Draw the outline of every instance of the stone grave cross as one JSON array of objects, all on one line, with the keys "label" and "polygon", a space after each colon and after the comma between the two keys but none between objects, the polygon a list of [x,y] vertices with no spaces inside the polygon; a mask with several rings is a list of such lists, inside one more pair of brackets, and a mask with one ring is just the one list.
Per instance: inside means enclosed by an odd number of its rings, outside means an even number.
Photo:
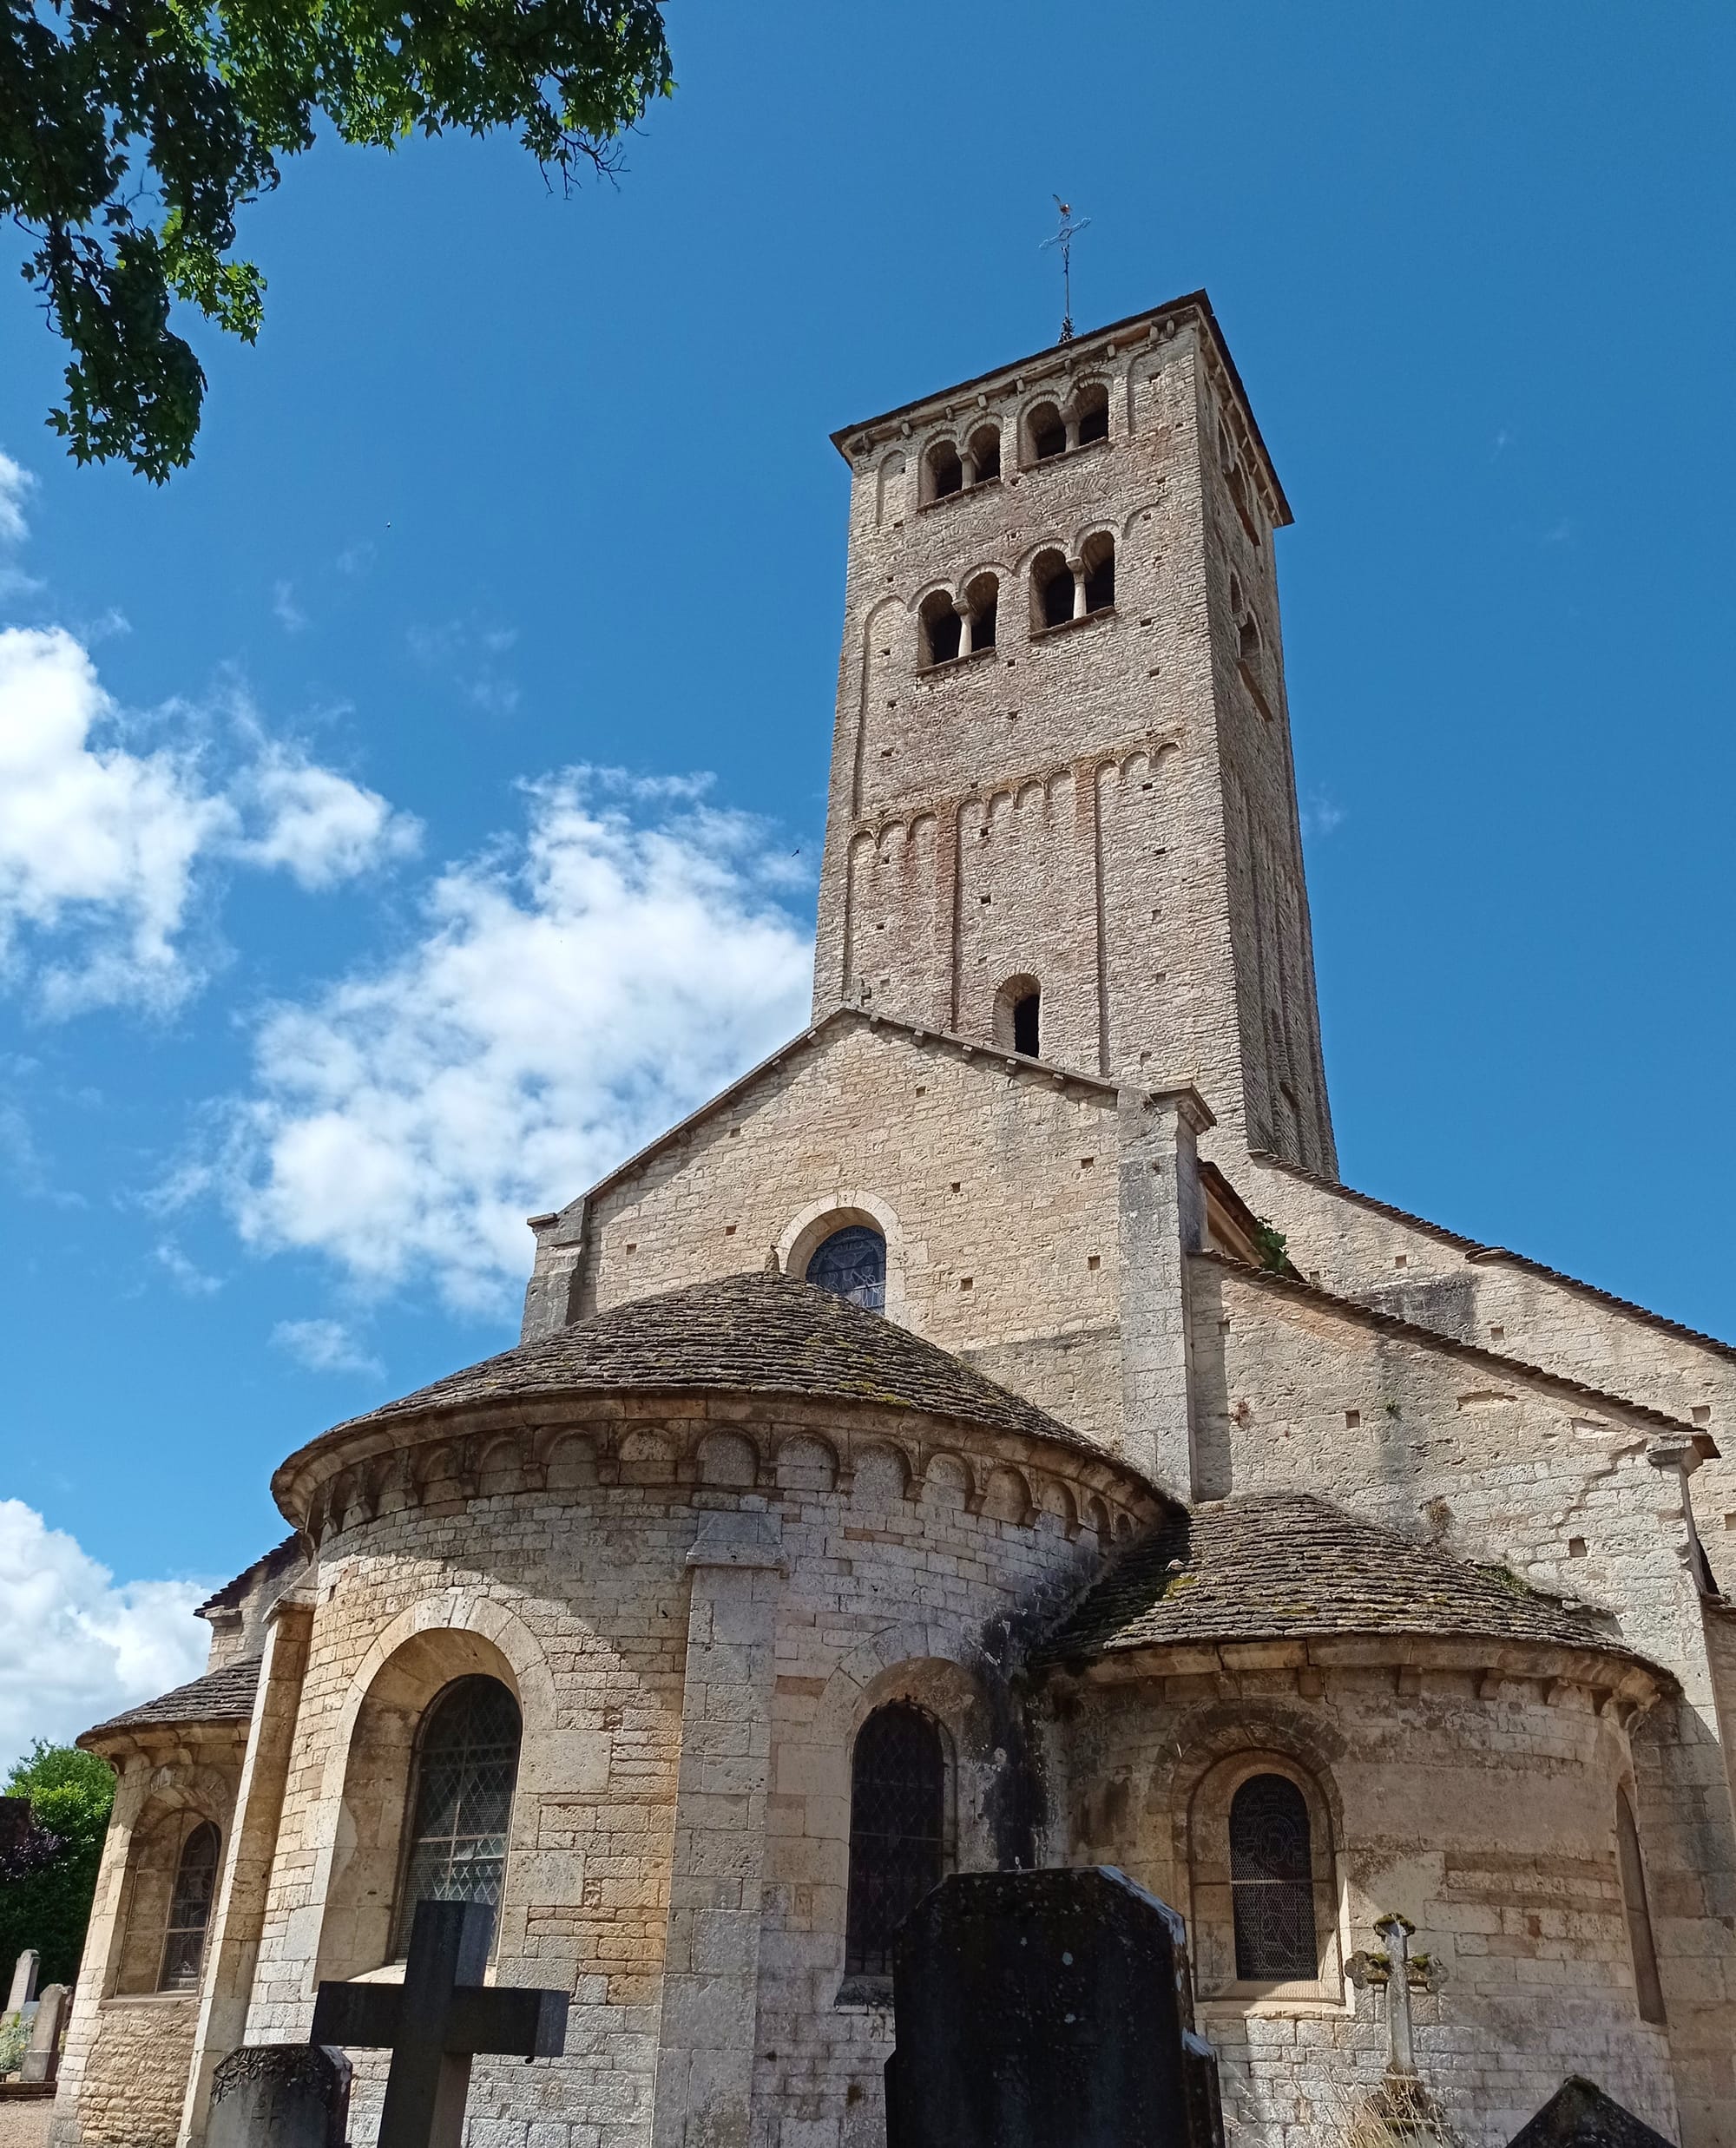
[{"label": "stone grave cross", "polygon": [[566,1991],[484,1985],[494,1911],[485,1904],[424,1900],[417,1907],[403,1985],[325,1981],[318,1987],[310,2043],[316,2046],[391,2048],[391,2057],[377,2148],[460,2148],[471,2060],[477,2054],[554,2057],[564,2053],[569,1996]]}]

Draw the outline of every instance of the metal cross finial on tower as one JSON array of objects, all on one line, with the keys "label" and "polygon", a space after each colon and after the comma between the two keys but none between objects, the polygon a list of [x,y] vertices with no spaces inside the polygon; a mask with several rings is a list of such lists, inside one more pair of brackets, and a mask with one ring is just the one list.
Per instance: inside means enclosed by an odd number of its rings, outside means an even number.
[{"label": "metal cross finial on tower", "polygon": [[1089,226],[1089,218],[1075,218],[1070,206],[1058,195],[1052,196],[1059,212],[1060,220],[1057,233],[1041,243],[1040,250],[1058,246],[1061,251],[1063,272],[1063,319],[1059,340],[1063,343],[1072,339],[1074,333],[1070,304],[1070,246],[1074,238]]}]

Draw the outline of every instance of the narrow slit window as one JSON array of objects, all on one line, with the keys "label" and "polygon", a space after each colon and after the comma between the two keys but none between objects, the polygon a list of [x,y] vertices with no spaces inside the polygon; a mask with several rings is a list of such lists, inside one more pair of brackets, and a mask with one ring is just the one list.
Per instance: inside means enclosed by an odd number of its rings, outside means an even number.
[{"label": "narrow slit window", "polygon": [[1635,1982],[1638,2010],[1642,2020],[1660,2026],[1666,2017],[1640,1842],[1632,1809],[1625,1792],[1617,1790],[1617,1835],[1621,1877]]},{"label": "narrow slit window", "polygon": [[1033,1058],[1040,1057],[1040,993],[1034,990],[1023,995],[1014,1004],[1012,1017],[1014,1050],[1018,1053]]},{"label": "narrow slit window", "polygon": [[1312,1980],[1318,1974],[1309,1814],[1302,1790],[1286,1777],[1268,1773],[1250,1777],[1234,1793],[1229,1813],[1230,1862],[1237,1979],[1254,1982]]}]

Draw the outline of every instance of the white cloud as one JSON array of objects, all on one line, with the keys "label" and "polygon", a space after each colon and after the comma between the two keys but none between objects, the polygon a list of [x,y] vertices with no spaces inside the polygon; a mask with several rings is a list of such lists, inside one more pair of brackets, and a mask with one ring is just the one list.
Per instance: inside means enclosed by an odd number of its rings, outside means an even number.
[{"label": "white cloud", "polygon": [[1345,811],[1323,786],[1315,786],[1306,792],[1300,802],[1299,817],[1301,830],[1305,836],[1325,837],[1332,833],[1346,818]]},{"label": "white cloud", "polygon": [[367,1353],[342,1323],[329,1317],[279,1321],[273,1331],[272,1343],[312,1370],[384,1376],[382,1362]]},{"label": "white cloud", "polygon": [[35,1736],[63,1742],[97,1722],[201,1674],[210,1633],[190,1613],[210,1592],[210,1584],[177,1580],[116,1583],[109,1571],[89,1557],[69,1534],[48,1527],[43,1516],[17,1499],[0,1500],[0,1764],[23,1752]]},{"label": "white cloud", "polygon": [[63,628],[0,630],[0,976],[30,980],[43,1012],[58,1016],[103,1003],[172,1008],[202,981],[202,966],[187,941],[216,868],[227,864],[287,870],[305,887],[324,886],[414,848],[420,831],[374,793],[307,760],[297,748],[268,740],[244,710],[220,739],[197,712],[176,706],[159,713],[158,726],[179,726],[175,741],[141,752],[128,742],[139,730],[102,689],[89,651]]},{"label": "white cloud", "polygon": [[306,615],[295,602],[293,585],[289,581],[279,579],[274,582],[272,608],[273,615],[286,632],[293,634],[304,630],[309,622]]},{"label": "white cloud", "polygon": [[201,1271],[171,1238],[159,1242],[155,1250],[155,1258],[180,1290],[190,1297],[212,1296],[223,1288],[221,1278]]},{"label": "white cloud", "polygon": [[260,868],[282,867],[306,890],[317,890],[355,876],[382,862],[413,854],[420,847],[421,825],[411,817],[394,811],[382,796],[278,746],[266,746],[257,766],[236,786],[238,794],[256,803],[264,823],[262,833],[238,847],[238,855]]},{"label": "white cloud", "polygon": [[395,960],[337,982],[310,1003],[276,1006],[259,1027],[253,1093],[230,1107],[230,1142],[218,1175],[244,1237],[259,1249],[315,1249],[373,1291],[429,1277],[455,1309],[500,1313],[523,1278],[529,1251],[523,1216],[565,1199],[800,1026],[807,1015],[812,943],[770,891],[784,857],[760,824],[696,802],[691,784],[640,785],[581,769],[527,786],[530,824],[524,838],[444,871],[424,897],[424,936]]},{"label": "white cloud", "polygon": [[0,542],[20,544],[29,534],[23,509],[24,498],[36,481],[32,474],[0,450]]}]

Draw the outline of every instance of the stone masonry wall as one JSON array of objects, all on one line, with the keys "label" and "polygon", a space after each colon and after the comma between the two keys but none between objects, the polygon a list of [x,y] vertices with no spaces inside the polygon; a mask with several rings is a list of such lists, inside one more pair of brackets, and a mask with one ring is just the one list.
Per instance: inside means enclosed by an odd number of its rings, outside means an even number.
[{"label": "stone masonry wall", "polygon": [[1657,1888],[1654,1904],[1685,2141],[1724,2143],[1736,2138],[1736,1825],[1720,1736],[1720,1705],[1692,1571],[1680,1472],[1651,1466],[1649,1449],[1680,1448],[1669,1427],[1565,1389],[1516,1365],[1467,1358],[1384,1328],[1296,1286],[1201,1255],[1191,1264],[1197,1434],[1217,1494],[1279,1488],[1308,1488],[1409,1533],[1432,1532],[1462,1556],[1504,1564],[1521,1581],[1608,1607],[1626,1642],[1680,1679],[1682,1699],[1648,1744],[1635,1814]]},{"label": "stone masonry wall", "polygon": [[[1220,2051],[1226,2107],[1238,2148],[1325,2148],[1342,2138],[1353,2098],[1376,2085],[1388,2053],[1381,1996],[1342,1974],[1356,1952],[1379,1950],[1376,1919],[1396,1911],[1414,1923],[1413,1953],[1430,1958],[1441,1988],[1413,1998],[1419,2064],[1449,2118],[1472,2148],[1501,2148],[1572,2072],[1587,2073],[1671,2138],[1677,2116],[1665,2036],[1639,2019],[1615,1850],[1614,1797],[1634,1768],[1618,1715],[1595,1712],[1592,1694],[1515,1676],[1492,1686],[1470,1665],[1380,1664],[1378,1645],[1364,1643],[1364,1666],[1301,1673],[1259,1667],[1255,1646],[1225,1652],[1245,1665],[1079,1687],[1061,1740],[1075,1859],[1115,1863],[1188,1916],[1200,1998],[1200,2025]],[[1212,1972],[1233,1954],[1198,1884],[1228,1794],[1210,1766],[1252,1748],[1294,1763],[1320,1795],[1327,1872],[1326,1987],[1320,1998],[1232,1997]]]},{"label": "stone masonry wall", "polygon": [[108,2000],[101,2007],[94,2043],[85,2064],[77,2099],[78,2138],[102,2148],[174,2148],[191,2058],[197,2002],[195,1994],[159,1994],[143,1998]]},{"label": "stone masonry wall", "polygon": [[1287,1232],[1294,1265],[1337,1294],[1359,1298],[1417,1324],[1562,1374],[1693,1422],[1732,1450],[1703,1465],[1692,1481],[1695,1513],[1712,1569],[1726,1593],[1736,1599],[1736,1349],[1648,1317],[1646,1312],[1503,1252],[1257,1159],[1232,1171],[1246,1197]]}]

